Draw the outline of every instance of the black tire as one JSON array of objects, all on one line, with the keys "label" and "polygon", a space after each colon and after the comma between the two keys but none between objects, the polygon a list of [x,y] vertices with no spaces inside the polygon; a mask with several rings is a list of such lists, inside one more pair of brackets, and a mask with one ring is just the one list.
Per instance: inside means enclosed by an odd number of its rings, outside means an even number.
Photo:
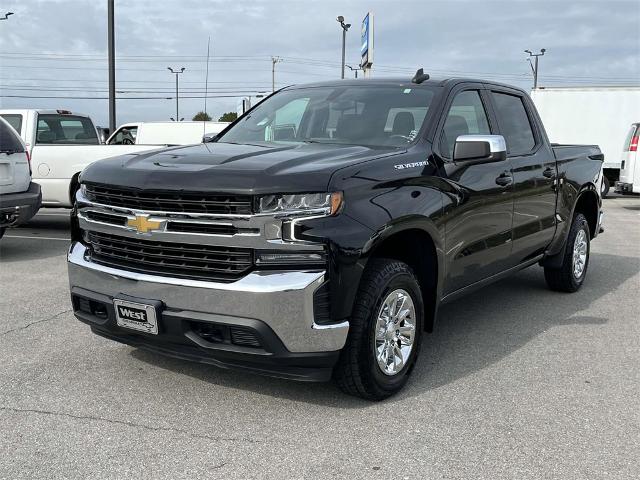
[{"label": "black tire", "polygon": [[[590,232],[587,220],[583,214],[579,213],[574,217],[568,237],[561,267],[555,268],[545,267],[544,270],[545,279],[550,290],[573,293],[580,289],[586,276],[589,262],[590,252]],[[584,263],[584,267],[580,275],[576,276],[574,272],[573,258],[576,245],[576,237],[583,231],[586,242],[586,259]]]},{"label": "black tire", "polygon": [[[408,265],[395,259],[373,258],[369,263],[364,273],[356,299],[347,340],[334,371],[334,380],[340,389],[348,394],[371,400],[383,400],[403,388],[414,366],[419,353],[424,322],[424,309],[421,291],[416,276]],[[415,310],[415,332],[412,349],[402,369],[393,376],[385,375],[378,365],[375,354],[375,327],[378,314],[384,301],[390,293],[398,289],[406,290],[413,302]]]},{"label": "black tire", "polygon": [[2,238],[5,232],[6,228],[0,228],[0,239]]},{"label": "black tire", "polygon": [[609,179],[605,176],[603,176],[603,179],[601,187],[601,197],[604,198],[607,196],[610,190],[610,184]]}]

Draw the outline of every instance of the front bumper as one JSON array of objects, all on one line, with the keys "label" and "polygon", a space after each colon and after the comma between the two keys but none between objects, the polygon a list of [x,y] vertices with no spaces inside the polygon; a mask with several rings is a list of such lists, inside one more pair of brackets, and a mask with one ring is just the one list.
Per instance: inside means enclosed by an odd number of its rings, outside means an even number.
[{"label": "front bumper", "polygon": [[[301,380],[328,380],[340,349],[344,346],[349,326],[347,321],[320,326],[314,322],[313,294],[325,281],[325,271],[256,271],[233,283],[221,283],[181,279],[126,271],[93,263],[85,257],[86,249],[81,243],[75,241],[70,248],[68,256],[69,276],[74,312],[78,319],[90,325],[95,333],[124,343],[169,355],[227,367],[243,368],[265,374]],[[113,299],[124,295],[143,301],[162,303],[158,316],[159,334],[155,335],[128,330],[116,325]],[[257,339],[259,347],[240,346],[229,340],[232,329],[242,329]],[[200,335],[203,330],[214,329],[219,341],[211,341],[212,337]]]},{"label": "front bumper", "polygon": [[26,222],[32,218],[40,208],[42,197],[40,185],[35,183],[31,182],[26,192],[0,195],[0,228],[12,227]]}]

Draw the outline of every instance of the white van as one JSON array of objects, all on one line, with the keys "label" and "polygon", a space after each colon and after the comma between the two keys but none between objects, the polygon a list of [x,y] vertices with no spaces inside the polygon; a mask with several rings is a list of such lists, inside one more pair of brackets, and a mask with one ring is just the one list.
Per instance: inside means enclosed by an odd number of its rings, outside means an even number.
[{"label": "white van", "polygon": [[640,193],[640,157],[638,154],[638,147],[640,136],[640,123],[633,123],[629,131],[623,147],[623,151],[620,174],[620,180],[615,183],[615,191],[621,193]]},{"label": "white van", "polygon": [[145,122],[129,123],[121,125],[108,139],[106,143],[110,145],[185,145],[201,143],[205,135],[216,134],[220,132],[230,124],[226,122],[196,121],[174,122],[170,122]]}]

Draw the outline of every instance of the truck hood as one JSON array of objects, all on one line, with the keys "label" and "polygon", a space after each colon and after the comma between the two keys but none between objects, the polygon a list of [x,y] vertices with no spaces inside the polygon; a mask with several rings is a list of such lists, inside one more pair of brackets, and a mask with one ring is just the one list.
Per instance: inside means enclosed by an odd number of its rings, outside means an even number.
[{"label": "truck hood", "polygon": [[245,194],[284,193],[326,191],[332,174],[340,168],[378,158],[398,154],[405,150],[384,147],[376,148],[327,144],[265,145],[218,143],[204,143],[196,145],[129,154],[99,161],[86,167],[81,176],[82,182],[154,190],[244,193]]}]

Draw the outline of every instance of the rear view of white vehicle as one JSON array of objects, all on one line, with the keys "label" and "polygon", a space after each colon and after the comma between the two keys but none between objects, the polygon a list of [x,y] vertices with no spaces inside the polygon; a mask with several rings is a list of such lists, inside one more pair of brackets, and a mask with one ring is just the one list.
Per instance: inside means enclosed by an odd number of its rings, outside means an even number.
[{"label": "rear view of white vehicle", "polygon": [[7,227],[12,227],[25,222],[32,218],[39,209],[41,202],[40,186],[31,182],[31,176],[29,160],[29,156],[24,144],[13,128],[4,120],[0,117],[0,237],[2,237]]},{"label": "rear view of white vehicle", "polygon": [[616,192],[623,193],[640,193],[640,165],[638,165],[640,158],[638,154],[638,147],[640,136],[640,123],[633,123],[624,144],[620,174],[620,180],[615,185]]}]

